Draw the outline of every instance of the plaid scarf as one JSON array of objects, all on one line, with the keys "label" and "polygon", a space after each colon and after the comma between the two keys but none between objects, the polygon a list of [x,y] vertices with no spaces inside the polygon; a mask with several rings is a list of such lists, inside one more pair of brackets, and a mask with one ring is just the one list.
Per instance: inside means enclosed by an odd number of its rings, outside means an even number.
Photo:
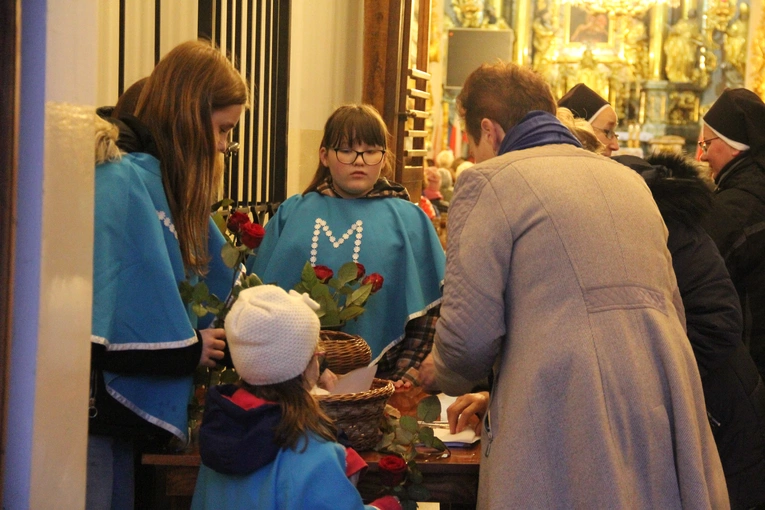
[{"label": "plaid scarf", "polygon": [[[365,195],[357,198],[363,199],[374,198],[400,198],[409,201],[410,197],[408,192],[405,187],[397,183],[389,181],[385,177],[380,177],[370,191]],[[338,198],[342,198],[335,190],[333,185],[331,176],[329,174],[325,180],[316,187],[315,191],[321,195]]]}]

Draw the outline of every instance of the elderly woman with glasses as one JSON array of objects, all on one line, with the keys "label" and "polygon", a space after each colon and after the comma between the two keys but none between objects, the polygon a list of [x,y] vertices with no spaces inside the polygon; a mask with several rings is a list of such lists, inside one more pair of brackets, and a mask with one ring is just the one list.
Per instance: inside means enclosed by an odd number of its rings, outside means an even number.
[{"label": "elderly woman with glasses", "polygon": [[613,107],[603,98],[584,84],[580,83],[571,88],[558,102],[558,106],[570,109],[575,118],[581,118],[590,123],[598,139],[606,148],[600,153],[609,158],[614,151],[619,150],[618,136],[615,131],[618,121],[618,117]]},{"label": "elderly woman with glasses", "polygon": [[701,160],[708,163],[716,186],[713,209],[704,226],[719,248],[738,293],[744,315],[744,343],[748,346],[761,375],[765,378],[765,127],[765,104],[757,95],[746,89],[725,89],[704,117],[701,145],[702,151]]},{"label": "elderly woman with glasses", "polygon": [[319,151],[319,164],[313,179],[305,191],[286,200],[266,226],[266,235],[256,257],[248,261],[248,266],[266,282],[274,282],[286,290],[300,282],[302,269],[308,260],[313,267],[326,266],[336,273],[344,263],[353,261],[364,267],[358,270],[382,275],[384,284],[365,305],[366,313],[344,324],[343,331],[363,337],[371,348],[373,361],[378,363],[378,376],[393,380],[397,387],[407,387],[416,381],[420,363],[431,350],[441,299],[441,288],[445,265],[445,254],[430,220],[410,199],[405,187],[387,180],[390,172],[387,129],[378,112],[369,105],[349,105],[338,108],[327,120]]}]

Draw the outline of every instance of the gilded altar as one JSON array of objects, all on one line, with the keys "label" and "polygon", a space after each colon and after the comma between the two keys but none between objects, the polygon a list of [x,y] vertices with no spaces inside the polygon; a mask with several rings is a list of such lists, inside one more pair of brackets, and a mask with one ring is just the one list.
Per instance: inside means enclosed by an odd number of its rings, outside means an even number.
[{"label": "gilded altar", "polygon": [[[705,109],[725,87],[743,87],[747,76],[749,5],[745,1],[707,0],[679,0],[673,4],[671,0],[526,0],[531,21],[527,44],[528,51],[517,51],[518,63],[530,65],[547,78],[558,98],[576,83],[583,82],[614,104],[623,129],[638,123],[655,136],[670,134],[688,135],[698,130],[698,122]],[[755,53],[760,50],[760,66],[765,70],[765,28],[761,28],[751,46]],[[522,31],[523,18],[517,18],[512,26]],[[761,77],[759,87],[765,92]]]},{"label": "gilded altar", "polygon": [[[762,14],[762,0],[434,0],[432,6],[441,12],[435,19],[444,19],[444,41],[452,27],[484,31],[512,29],[515,46],[507,53],[517,63],[529,66],[544,76],[551,85],[555,96],[560,97],[576,83],[584,83],[610,101],[617,112],[622,132],[638,131],[648,136],[678,135],[685,137],[689,151],[697,138],[700,119],[724,88],[746,86],[765,98],[765,18]],[[453,103],[435,114],[445,119],[443,132],[445,140],[455,120]],[[459,91],[459,85],[452,83],[443,88],[445,104]],[[508,58],[500,50],[495,58]]]}]

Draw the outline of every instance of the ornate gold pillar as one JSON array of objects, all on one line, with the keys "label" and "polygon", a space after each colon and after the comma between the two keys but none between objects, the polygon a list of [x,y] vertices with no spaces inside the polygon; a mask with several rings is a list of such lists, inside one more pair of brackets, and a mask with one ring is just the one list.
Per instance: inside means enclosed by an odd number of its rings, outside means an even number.
[{"label": "ornate gold pillar", "polygon": [[665,135],[666,129],[667,103],[668,89],[668,82],[663,79],[663,47],[667,8],[666,5],[656,5],[651,9],[650,20],[649,63],[648,78],[644,84],[644,90],[645,98],[641,118],[645,119],[643,130],[657,136]]},{"label": "ornate gold pillar", "polygon": [[763,15],[763,4],[762,0],[751,0],[750,7],[747,60],[746,67],[746,75],[745,86],[758,94],[761,98],[765,98],[765,15]]},{"label": "ornate gold pillar", "polygon": [[520,65],[531,65],[529,48],[530,34],[530,28],[532,24],[532,5],[531,0],[519,0],[517,3],[517,9],[513,18],[513,28],[515,36],[514,62]]},{"label": "ornate gold pillar", "polygon": [[651,9],[650,20],[649,65],[648,80],[661,80],[662,76],[663,48],[667,9],[666,5],[656,5]]}]

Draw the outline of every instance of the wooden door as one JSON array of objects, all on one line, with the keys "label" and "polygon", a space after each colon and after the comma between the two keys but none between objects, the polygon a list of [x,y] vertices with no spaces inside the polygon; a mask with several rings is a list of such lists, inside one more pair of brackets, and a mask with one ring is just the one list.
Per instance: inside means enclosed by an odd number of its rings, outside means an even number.
[{"label": "wooden door", "polygon": [[[364,0],[364,67],[362,101],[376,107],[380,112],[391,134],[392,139],[390,149],[395,156],[394,180],[406,186],[413,202],[418,202],[422,191],[423,170],[427,153],[425,146],[425,121],[429,114],[426,110],[426,102],[430,95],[426,90],[430,77],[428,73],[428,52],[431,0]],[[416,45],[410,43],[413,22],[418,26]]]},{"label": "wooden door", "polygon": [[[4,479],[5,467],[5,425],[7,408],[8,370],[11,336],[14,237],[14,231],[17,154],[17,88],[19,57],[19,32],[17,24],[17,15],[20,9],[20,0],[0,3],[0,73],[0,151],[0,396],[0,433],[3,443],[0,453],[0,479]],[[0,487],[0,500],[2,500],[2,487]]]}]

